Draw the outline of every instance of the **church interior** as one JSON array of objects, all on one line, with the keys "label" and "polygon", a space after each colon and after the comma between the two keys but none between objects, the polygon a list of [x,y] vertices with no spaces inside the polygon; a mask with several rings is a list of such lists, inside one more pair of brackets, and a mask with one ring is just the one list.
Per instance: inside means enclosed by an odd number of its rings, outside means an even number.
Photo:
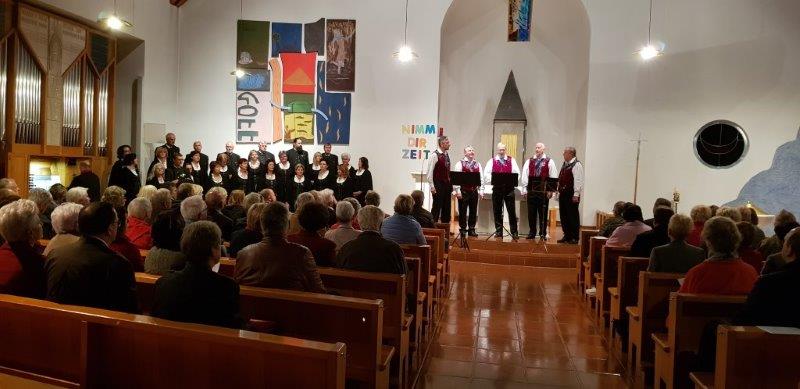
[{"label": "church interior", "polygon": [[800,210],[800,1],[789,0],[0,0],[0,388],[497,388],[798,388],[800,375],[793,361],[800,357],[800,261],[800,225],[795,217]]}]

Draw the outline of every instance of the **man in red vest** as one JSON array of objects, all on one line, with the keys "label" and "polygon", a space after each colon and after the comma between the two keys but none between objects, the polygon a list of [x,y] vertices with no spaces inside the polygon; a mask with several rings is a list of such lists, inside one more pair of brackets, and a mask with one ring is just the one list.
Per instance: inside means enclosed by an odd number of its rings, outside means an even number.
[{"label": "man in red vest", "polygon": [[577,244],[579,239],[580,219],[578,210],[584,182],[584,171],[581,162],[577,160],[575,147],[567,147],[564,151],[563,155],[565,160],[560,171],[558,188],[559,196],[559,207],[562,229],[565,237],[557,242],[559,243]]},{"label": "man in red vest", "polygon": [[[515,190],[516,186],[492,186],[492,200],[495,229],[495,235],[501,239],[503,235],[503,208],[504,204],[508,214],[510,231],[513,240],[517,240],[518,236],[518,231],[515,198]],[[492,173],[514,173],[519,174],[519,169],[517,164],[511,156],[507,155],[506,145],[502,143],[497,143],[497,154],[486,163],[484,171],[484,184],[491,184]]]},{"label": "man in red vest", "polygon": [[527,200],[528,212],[529,232],[526,239],[534,239],[537,235],[537,226],[539,236],[541,241],[545,241],[548,237],[547,228],[547,223],[549,207],[549,200],[553,193],[545,191],[547,178],[558,178],[558,173],[556,167],[555,162],[545,154],[546,146],[542,143],[537,143],[535,147],[535,155],[530,158],[524,163],[520,180],[520,184]]},{"label": "man in red vest", "polygon": [[450,145],[450,140],[445,136],[438,137],[438,148],[430,156],[428,162],[428,169],[427,180],[430,186],[433,199],[432,209],[431,212],[433,216],[434,222],[450,223],[451,219],[451,196],[453,191],[453,187],[450,181],[450,174],[451,166],[448,152]]},{"label": "man in red vest", "polygon": [[[459,221],[460,231],[462,235],[468,235],[474,237],[478,236],[475,229],[477,218],[477,209],[479,196],[482,196],[483,192],[482,186],[454,186],[454,193],[458,199]],[[456,164],[454,171],[479,173],[482,178],[483,176],[481,164],[475,160],[475,152],[473,146],[467,146],[464,150],[464,158]]]}]

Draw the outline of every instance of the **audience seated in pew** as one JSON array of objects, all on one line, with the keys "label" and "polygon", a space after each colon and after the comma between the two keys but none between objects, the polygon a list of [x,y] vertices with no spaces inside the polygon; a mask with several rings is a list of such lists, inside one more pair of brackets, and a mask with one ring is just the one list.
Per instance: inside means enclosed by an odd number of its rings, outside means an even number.
[{"label": "audience seated in pew", "polygon": [[[354,216],[352,220],[352,227],[357,230],[361,229],[355,216],[357,215],[361,207],[361,206],[357,199],[350,197],[342,199],[352,205],[354,210],[353,214]],[[330,227],[331,231],[332,230],[339,228],[341,224],[337,223]]]},{"label": "audience seated in pew", "polygon": [[608,238],[617,228],[625,223],[625,221],[622,216],[625,208],[630,204],[623,201],[617,201],[614,205],[612,213],[613,217],[606,219],[600,227],[599,226],[598,235]]},{"label": "audience seated in pew", "polygon": [[286,238],[289,222],[289,211],[284,203],[271,203],[264,208],[260,218],[261,228],[265,238],[260,242],[246,247],[238,253],[234,272],[236,281],[242,285],[325,293],[325,289],[319,275],[311,251],[307,248],[298,244],[288,242]]},{"label": "audience seated in pew", "polygon": [[765,236],[765,232],[759,226],[759,221],[758,216],[755,209],[747,206],[742,206],[737,208],[742,216],[742,222],[747,222],[753,226],[754,231],[754,235],[753,240],[750,247],[757,250],[766,237]]},{"label": "audience seated in pew", "polygon": [[325,238],[335,243],[336,247],[337,254],[345,244],[358,237],[361,233],[361,231],[353,227],[353,221],[355,214],[354,206],[349,202],[344,200],[338,202],[336,206],[336,216],[338,228],[334,229],[329,229],[325,234]]},{"label": "audience seated in pew", "polygon": [[702,236],[709,250],[708,257],[704,262],[690,269],[679,291],[685,293],[728,295],[743,295],[749,293],[758,277],[756,271],[737,256],[737,250],[741,241],[741,236],[734,222],[726,216],[715,216],[706,222]]},{"label": "audience seated in pew", "polygon": [[47,277],[47,299],[58,303],[93,307],[128,312],[137,312],[138,308],[136,299],[134,274],[132,265],[109,247],[116,237],[119,220],[111,203],[97,202],[83,208],[80,213],[78,222],[82,237],[78,242],[55,249],[49,253],[45,266]]},{"label": "audience seated in pew", "polygon": [[260,216],[267,204],[265,203],[259,203],[251,206],[248,211],[247,216],[247,222],[245,228],[234,232],[230,242],[230,246],[227,251],[230,257],[235,258],[240,250],[250,245],[260,242],[263,238],[260,225]]},{"label": "audience seated in pew", "polygon": [[657,198],[654,203],[652,210],[654,217],[650,219],[644,220],[644,224],[652,228],[656,227],[655,226],[655,218],[656,210],[663,207],[672,209],[672,203],[670,200],[663,198]]},{"label": "audience seated in pew", "polygon": [[[786,263],[780,250],[768,256],[765,256],[766,260],[763,266],[761,273],[763,275],[772,273],[782,268]],[[800,224],[796,222],[789,222],[775,228],[775,234],[772,238],[776,239],[782,247],[786,234],[795,228],[800,227]],[[759,250],[763,254],[766,250]]]},{"label": "audience seated in pew", "polygon": [[56,207],[56,208],[51,214],[51,221],[56,234],[48,243],[43,252],[43,256],[47,256],[53,249],[76,242],[80,239],[78,228],[78,216],[84,205],[66,202]]},{"label": "audience seated in pew", "polygon": [[408,269],[402,248],[396,243],[384,238],[379,231],[384,220],[382,211],[377,207],[369,205],[361,209],[358,214],[359,224],[363,227],[363,232],[353,240],[345,244],[337,255],[337,262],[341,268],[358,271],[406,274]]},{"label": "audience seated in pew", "polygon": [[165,188],[159,188],[153,195],[150,199],[152,210],[150,224],[154,223],[156,218],[163,212],[169,212],[171,209],[172,197],[171,199],[172,194],[169,189]]},{"label": "audience seated in pew", "polygon": [[30,188],[27,198],[35,203],[39,212],[38,218],[39,217],[42,227],[43,233],[42,235],[43,239],[50,239],[56,234],[53,230],[51,219],[51,214],[56,205],[49,191],[42,188]]},{"label": "audience seated in pew", "polygon": [[787,262],[782,268],[772,273],[763,276],[758,279],[749,294],[744,309],[735,320],[735,324],[746,325],[800,327],[800,301],[797,297],[797,289],[800,284],[800,265],[797,261],[797,256],[800,251],[800,228],[795,228],[786,235],[782,252],[782,257]]},{"label": "audience seated in pew", "polygon": [[420,225],[411,215],[414,202],[410,195],[400,194],[396,199],[394,205],[394,210],[395,214],[390,217],[386,218],[381,227],[381,233],[383,237],[398,244],[413,244],[420,245],[427,244]]},{"label": "audience seated in pew", "polygon": [[125,233],[126,229],[127,212],[124,207],[115,207],[115,210],[118,216],[118,229],[115,240],[110,244],[110,248],[128,260],[131,264],[135,272],[143,271],[143,262],[141,259],[140,251],[127,237]]},{"label": "audience seated in pew", "polygon": [[797,223],[795,216],[790,212],[786,210],[781,210],[775,217],[773,224],[775,235],[765,239],[759,247],[759,251],[765,259],[774,254],[781,252],[783,245],[783,239],[788,232],[795,227],[789,227]]},{"label": "audience seated in pew", "polygon": [[707,220],[712,217],[712,212],[710,207],[705,205],[697,205],[692,208],[690,214],[693,224],[693,228],[686,238],[687,244],[697,247],[702,247],[703,243],[701,236],[703,228]]},{"label": "audience seated in pew", "polygon": [[670,218],[674,215],[674,211],[670,208],[663,207],[659,207],[654,210],[653,229],[642,233],[637,236],[631,246],[630,256],[635,257],[649,257],[653,248],[668,244],[670,240],[668,233],[668,226]]},{"label": "audience seated in pew", "polygon": [[5,241],[0,248],[0,293],[36,298],[44,298],[46,288],[44,266],[44,257],[37,252],[36,243],[42,236],[42,227],[37,206],[33,201],[20,199],[0,208],[0,233]]},{"label": "audience seated in pew", "polygon": [[646,232],[652,229],[643,222],[643,217],[641,208],[637,205],[632,204],[627,206],[623,212],[623,218],[626,222],[617,228],[610,236],[606,244],[611,247],[630,247],[636,237],[641,233]]},{"label": "audience seated in pew", "polygon": [[152,226],[153,246],[148,252],[144,262],[144,272],[156,275],[163,275],[172,270],[179,270],[183,268],[186,262],[184,254],[180,252],[180,242],[183,230],[183,221],[176,218],[174,214],[170,212],[163,212],[155,221]]},{"label": "audience seated in pew", "polygon": [[130,242],[139,249],[148,250],[152,247],[151,224],[152,205],[149,199],[142,197],[137,197],[130,202],[127,207],[127,228],[124,232]]},{"label": "audience seated in pew", "polygon": [[187,259],[185,267],[178,271],[171,271],[156,281],[154,303],[151,315],[169,320],[236,328],[241,327],[241,321],[238,316],[239,310],[239,286],[234,280],[214,272],[211,268],[218,264],[221,254],[221,231],[217,225],[209,221],[197,221],[184,229],[180,244],[181,251]]},{"label": "audience seated in pew", "polygon": [[668,235],[672,241],[668,244],[653,248],[650,256],[650,261],[647,271],[653,272],[672,273],[686,273],[690,269],[703,261],[705,257],[705,252],[698,247],[690,245],[686,242],[686,238],[692,227],[692,222],[690,218],[684,215],[676,214],[670,218],[668,226]]},{"label": "audience seated in pew", "polygon": [[205,200],[207,208],[207,215],[208,219],[217,225],[222,232],[224,240],[229,241],[231,240],[231,236],[234,229],[234,221],[224,214],[222,212],[227,196],[227,191],[222,187],[214,187],[209,189],[205,196]]},{"label": "audience seated in pew", "polygon": [[226,206],[220,211],[231,220],[237,220],[242,217],[246,216],[246,211],[243,206],[245,195],[245,191],[237,189],[230,192],[228,197]]},{"label": "audience seated in pew", "polygon": [[336,254],[336,244],[322,236],[324,230],[328,224],[328,208],[320,202],[315,201],[305,204],[297,210],[299,224],[302,230],[287,237],[287,241],[305,246],[311,251],[317,266],[333,267]]},{"label": "audience seated in pew", "polygon": [[259,193],[252,192],[246,195],[243,202],[243,206],[245,210],[245,215],[239,218],[240,219],[233,220],[234,224],[233,232],[237,230],[242,229],[246,226],[247,220],[247,212],[251,206],[256,204],[265,202],[264,196]]},{"label": "audience seated in pew", "polygon": [[[314,197],[314,193],[310,192],[304,192],[299,194],[295,203],[295,210],[298,210],[303,206],[308,203],[315,202],[316,198]],[[293,235],[301,231],[301,227],[299,222],[298,213],[300,212],[295,212],[290,214],[289,219],[289,227],[287,235]]]},{"label": "audience seated in pew", "polygon": [[434,228],[435,226],[433,216],[431,212],[427,210],[423,207],[424,199],[424,192],[420,190],[415,190],[410,194],[414,201],[414,206],[412,212],[412,217],[419,223],[422,228]]},{"label": "audience seated in pew", "polygon": [[755,269],[757,273],[760,273],[762,269],[764,259],[759,252],[752,247],[756,232],[756,228],[750,223],[746,221],[735,223],[742,237],[738,252],[740,258],[746,263],[750,265]]}]

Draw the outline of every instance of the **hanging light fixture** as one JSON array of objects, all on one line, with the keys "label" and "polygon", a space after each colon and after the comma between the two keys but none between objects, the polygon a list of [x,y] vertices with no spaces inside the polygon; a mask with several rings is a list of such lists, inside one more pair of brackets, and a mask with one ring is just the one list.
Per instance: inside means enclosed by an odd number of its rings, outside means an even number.
[{"label": "hanging light fixture", "polygon": [[[249,74],[244,69],[240,68],[237,66],[234,70],[229,73],[231,76],[235,76],[237,78],[241,78]],[[243,0],[240,0],[240,16],[239,20],[243,20]],[[238,52],[237,55],[238,57]]]},{"label": "hanging light fixture", "polygon": [[646,45],[636,52],[642,60],[647,61],[656,57],[662,54],[664,49],[663,45],[654,45],[651,40],[652,21],[653,1],[654,0],[650,0],[649,16],[648,29],[648,36],[647,45]]},{"label": "hanging light fixture", "polygon": [[133,24],[124,19],[119,17],[117,11],[117,5],[116,0],[114,0],[113,5],[113,13],[104,17],[99,18],[98,22],[103,24],[110,29],[116,31],[121,30],[124,28],[129,28],[133,27]]},{"label": "hanging light fixture", "polygon": [[410,62],[419,57],[417,53],[415,52],[408,46],[407,41],[408,14],[408,0],[406,0],[405,7],[404,37],[403,45],[399,49],[399,50],[393,53],[393,57],[397,59],[400,63],[406,63]]}]

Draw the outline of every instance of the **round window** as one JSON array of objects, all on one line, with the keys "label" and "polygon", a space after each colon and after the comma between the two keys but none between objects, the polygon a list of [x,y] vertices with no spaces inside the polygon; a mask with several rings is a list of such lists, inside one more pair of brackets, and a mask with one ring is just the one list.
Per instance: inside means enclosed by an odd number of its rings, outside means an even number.
[{"label": "round window", "polygon": [[749,144],[747,136],[743,129],[735,123],[724,120],[717,120],[706,124],[696,133],[694,140],[694,150],[697,157],[704,164],[712,168],[725,168],[733,166],[741,160],[747,152]]}]

